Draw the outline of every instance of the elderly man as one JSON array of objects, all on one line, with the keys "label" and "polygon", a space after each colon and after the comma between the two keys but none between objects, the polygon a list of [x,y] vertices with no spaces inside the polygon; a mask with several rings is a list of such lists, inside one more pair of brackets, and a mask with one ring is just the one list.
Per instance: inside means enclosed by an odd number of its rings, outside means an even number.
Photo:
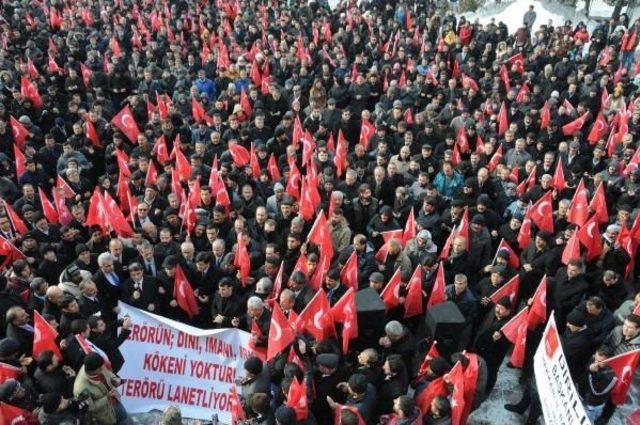
[{"label": "elderly man", "polygon": [[389,321],[385,327],[385,335],[379,339],[379,343],[387,356],[393,354],[399,355],[402,359],[406,370],[409,374],[413,374],[413,358],[415,354],[416,346],[415,338],[408,328],[398,321]]},{"label": "elderly man", "polygon": [[99,270],[94,274],[93,279],[97,286],[105,306],[103,319],[107,322],[115,320],[118,301],[121,297],[122,291],[122,284],[126,278],[123,272],[122,276],[114,269],[115,259],[113,255],[109,253],[103,253],[98,256],[98,262]]},{"label": "elderly man", "polygon": [[[252,333],[252,343],[257,347],[267,347],[269,331],[271,320],[271,316],[269,312],[265,307],[262,299],[256,296],[252,296],[247,301],[247,308],[246,315],[242,318],[232,318],[231,325]],[[260,331],[260,335],[253,332],[254,323]]]}]

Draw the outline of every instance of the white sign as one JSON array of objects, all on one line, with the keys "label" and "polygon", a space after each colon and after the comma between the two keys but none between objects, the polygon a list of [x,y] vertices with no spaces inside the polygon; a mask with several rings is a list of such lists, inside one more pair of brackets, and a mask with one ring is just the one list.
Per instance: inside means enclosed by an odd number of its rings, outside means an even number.
[{"label": "white sign", "polygon": [[553,312],[546,326],[540,345],[539,345],[534,356],[534,368],[537,386],[546,425],[587,425],[591,422],[586,415],[584,408],[573,383],[560,341]]},{"label": "white sign", "polygon": [[184,417],[199,419],[211,419],[213,413],[217,413],[221,423],[231,423],[231,412],[230,391],[236,379],[242,377],[244,360],[254,354],[249,346],[250,333],[235,329],[203,330],[134,308],[120,302],[121,316],[129,315],[133,324],[131,336],[119,347],[126,361],[118,374],[123,380],[123,385],[119,388],[124,405],[129,413],[143,413],[154,409],[163,410],[170,405],[178,405]]}]

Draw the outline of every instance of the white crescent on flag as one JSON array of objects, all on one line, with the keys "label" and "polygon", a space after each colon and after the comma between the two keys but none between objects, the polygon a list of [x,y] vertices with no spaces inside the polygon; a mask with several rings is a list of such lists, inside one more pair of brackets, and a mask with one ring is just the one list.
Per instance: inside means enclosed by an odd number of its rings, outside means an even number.
[{"label": "white crescent on flag", "polygon": [[272,321],[271,324],[274,330],[274,335],[273,335],[270,337],[274,340],[272,341],[278,341],[281,339],[282,335],[282,330],[277,321]]},{"label": "white crescent on flag", "polygon": [[132,116],[128,113],[124,113],[122,116],[122,121],[124,127],[132,129],[135,128],[135,123],[133,120]]}]

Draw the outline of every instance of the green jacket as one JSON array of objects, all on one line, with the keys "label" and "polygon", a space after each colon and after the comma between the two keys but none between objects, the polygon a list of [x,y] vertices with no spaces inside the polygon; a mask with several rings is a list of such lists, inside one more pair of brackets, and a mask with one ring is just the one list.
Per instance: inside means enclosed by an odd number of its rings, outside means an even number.
[{"label": "green jacket", "polygon": [[75,380],[73,392],[75,398],[86,389],[90,392],[93,403],[89,410],[97,424],[104,425],[116,425],[116,416],[114,407],[111,403],[108,396],[109,391],[116,387],[111,384],[116,377],[112,372],[104,369],[102,373],[105,379],[109,384],[108,386],[101,382],[90,379],[86,374],[84,366],[82,366]]}]

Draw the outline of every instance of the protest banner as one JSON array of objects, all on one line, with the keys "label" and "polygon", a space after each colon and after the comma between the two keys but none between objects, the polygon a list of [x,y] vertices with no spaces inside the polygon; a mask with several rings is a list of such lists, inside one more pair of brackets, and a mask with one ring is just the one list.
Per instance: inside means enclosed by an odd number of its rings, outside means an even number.
[{"label": "protest banner", "polygon": [[129,316],[133,324],[131,336],[119,347],[126,361],[118,374],[123,380],[120,390],[123,403],[129,413],[141,413],[156,409],[163,410],[170,405],[178,405],[184,417],[196,419],[209,419],[216,413],[221,423],[231,423],[231,404],[230,393],[236,379],[242,377],[244,360],[254,355],[249,345],[250,333],[235,329],[203,330],[178,322],[120,303],[120,317]]},{"label": "protest banner", "polygon": [[534,368],[537,387],[546,425],[589,425],[590,423],[572,380],[566,359],[564,355],[553,313],[552,313],[546,327],[540,344],[534,356]]}]

